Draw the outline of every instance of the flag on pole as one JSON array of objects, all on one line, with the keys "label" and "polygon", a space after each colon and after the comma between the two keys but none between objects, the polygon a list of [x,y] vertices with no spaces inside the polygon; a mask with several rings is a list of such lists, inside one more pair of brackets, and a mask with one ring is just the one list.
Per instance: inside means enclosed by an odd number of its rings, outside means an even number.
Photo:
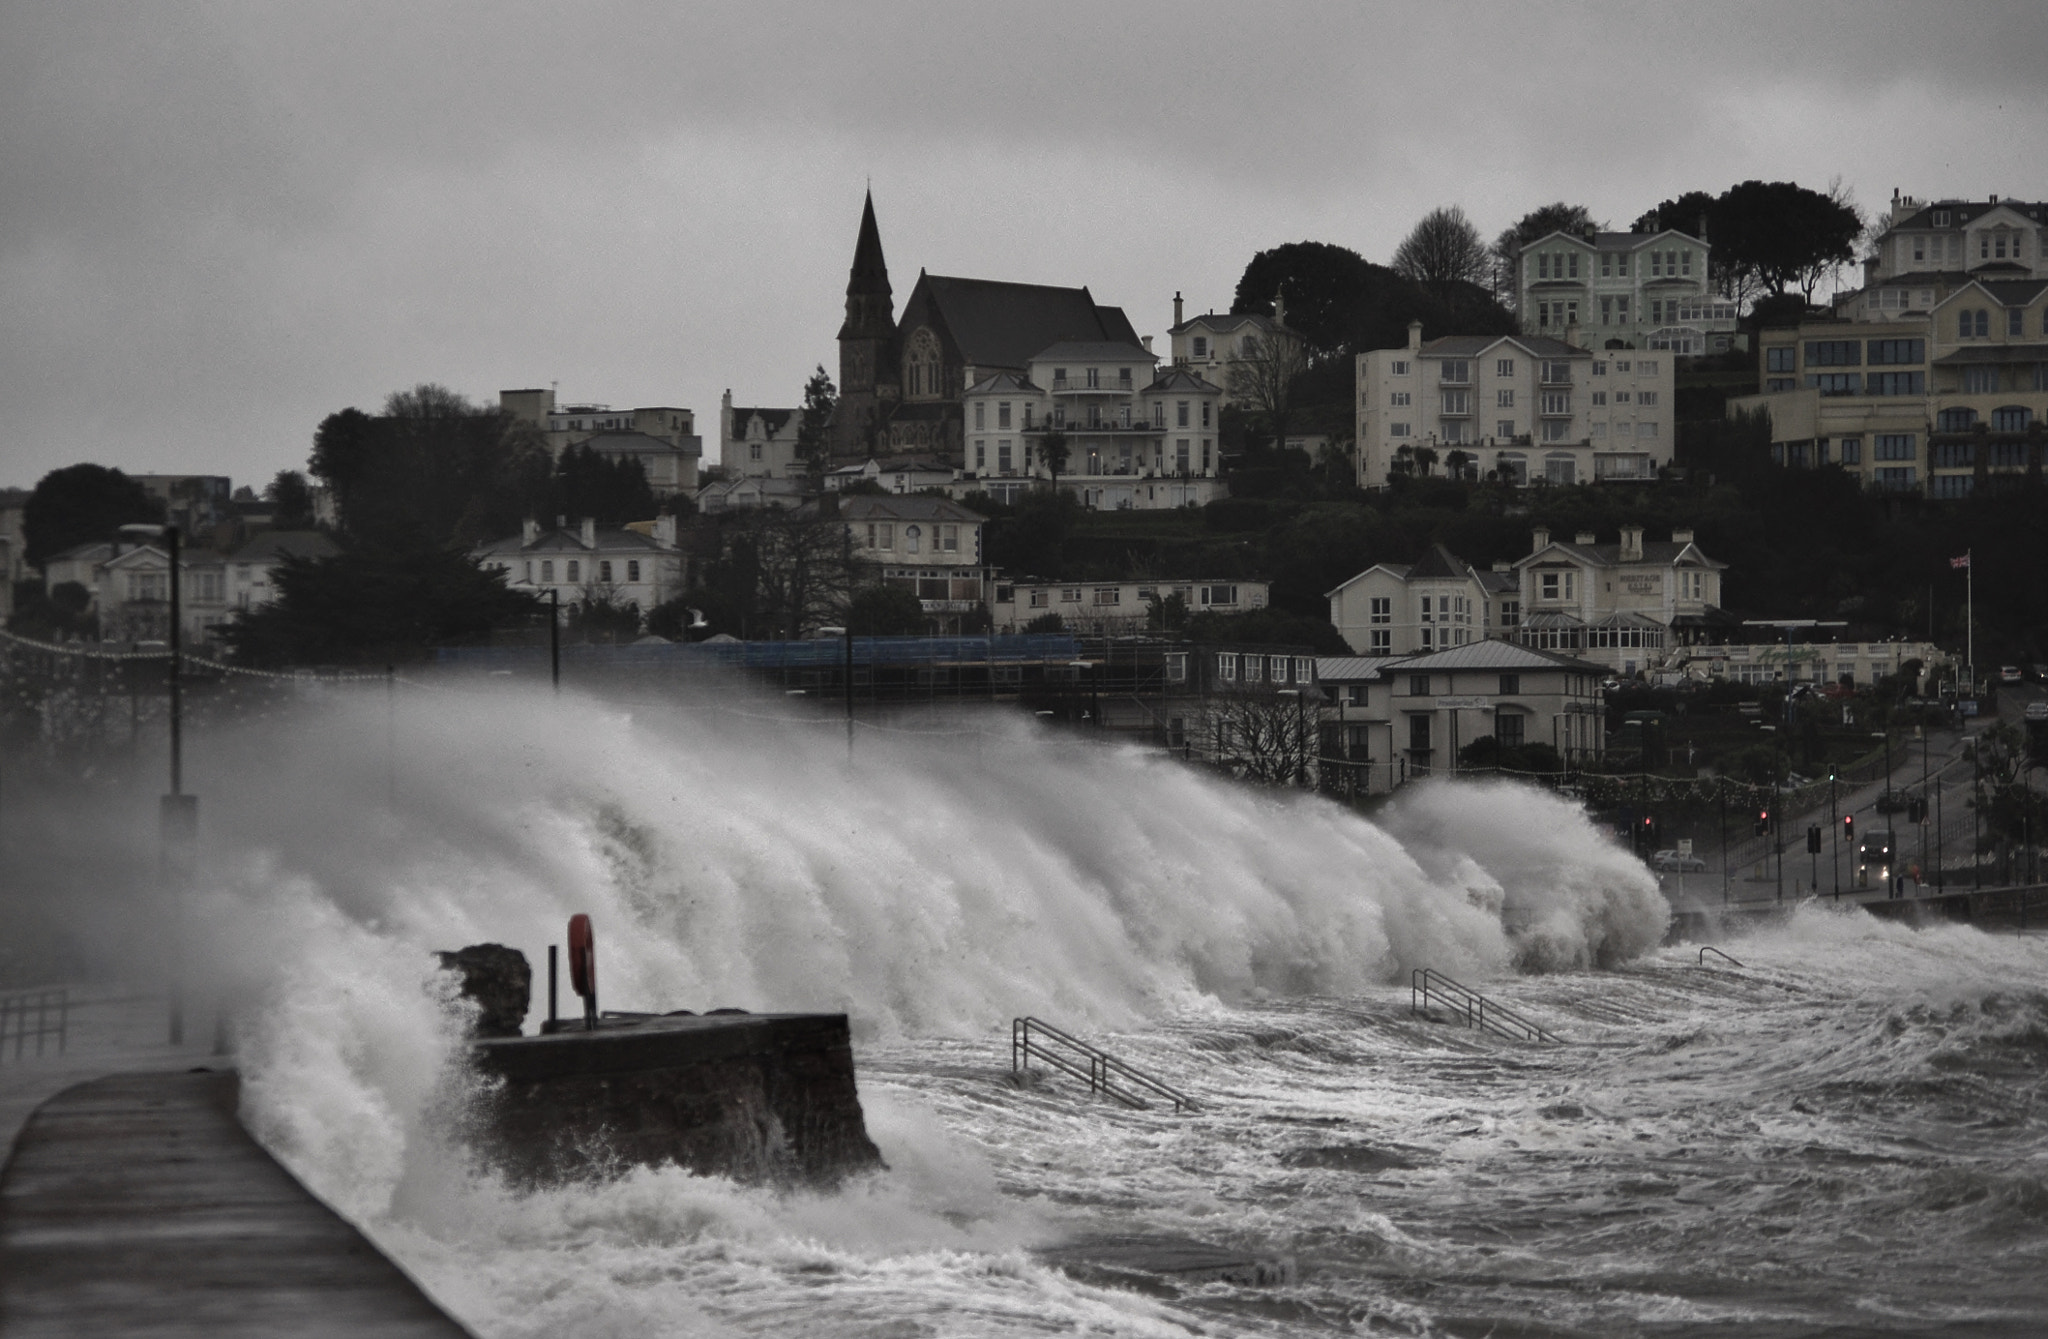
[{"label": "flag on pole", "polygon": [[1971,558],[1968,552],[1962,556],[1951,558],[1951,564],[1952,570],[1962,570],[1971,568]]}]

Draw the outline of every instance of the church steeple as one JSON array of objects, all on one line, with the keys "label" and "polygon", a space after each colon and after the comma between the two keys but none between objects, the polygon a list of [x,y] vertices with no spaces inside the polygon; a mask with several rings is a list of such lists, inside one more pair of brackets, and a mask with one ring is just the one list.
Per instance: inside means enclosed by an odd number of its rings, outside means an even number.
[{"label": "church steeple", "polygon": [[892,291],[888,276],[870,191],[866,197],[852,266],[846,293],[848,297],[878,295],[885,300],[891,297]]},{"label": "church steeple", "polygon": [[866,197],[845,298],[845,318],[838,335],[840,349],[839,404],[832,429],[835,456],[856,451],[856,443],[871,435],[882,416],[882,399],[892,399],[895,388],[890,352],[896,334],[892,294],[870,190]]}]

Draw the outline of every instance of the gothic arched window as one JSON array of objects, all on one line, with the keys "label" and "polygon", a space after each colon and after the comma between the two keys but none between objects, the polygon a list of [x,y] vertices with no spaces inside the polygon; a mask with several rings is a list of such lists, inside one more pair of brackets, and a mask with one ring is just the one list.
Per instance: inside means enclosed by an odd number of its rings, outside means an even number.
[{"label": "gothic arched window", "polygon": [[929,328],[921,326],[911,337],[905,369],[905,393],[907,398],[932,398],[943,394],[943,366],[938,341]]}]

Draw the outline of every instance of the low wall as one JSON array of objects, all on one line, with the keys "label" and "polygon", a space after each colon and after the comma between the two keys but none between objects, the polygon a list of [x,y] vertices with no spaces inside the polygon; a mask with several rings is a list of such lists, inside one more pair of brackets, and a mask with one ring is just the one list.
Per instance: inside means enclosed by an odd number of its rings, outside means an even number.
[{"label": "low wall", "polygon": [[857,1093],[847,1020],[844,1014],[664,1016],[587,1031],[480,1040],[473,1044],[479,1070],[500,1082],[479,1102],[476,1131],[489,1156],[517,1181],[532,1184],[617,1174],[633,1167],[674,1163],[694,1172],[752,1182],[823,1185],[884,1165],[866,1131]]}]

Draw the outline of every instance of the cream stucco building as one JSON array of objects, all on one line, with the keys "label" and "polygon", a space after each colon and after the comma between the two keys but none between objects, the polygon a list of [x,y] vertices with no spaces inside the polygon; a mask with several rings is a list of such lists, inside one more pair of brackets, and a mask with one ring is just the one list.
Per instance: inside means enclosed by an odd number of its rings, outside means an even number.
[{"label": "cream stucco building", "polygon": [[1466,474],[1514,482],[1555,484],[1654,479],[1672,457],[1674,364],[1671,354],[1614,350],[1597,352],[1544,336],[1452,336],[1424,342],[1419,322],[1411,324],[1407,347],[1356,355],[1358,471],[1360,487],[1385,488],[1392,474],[1429,473],[1451,468],[1450,453],[1459,452]]}]

